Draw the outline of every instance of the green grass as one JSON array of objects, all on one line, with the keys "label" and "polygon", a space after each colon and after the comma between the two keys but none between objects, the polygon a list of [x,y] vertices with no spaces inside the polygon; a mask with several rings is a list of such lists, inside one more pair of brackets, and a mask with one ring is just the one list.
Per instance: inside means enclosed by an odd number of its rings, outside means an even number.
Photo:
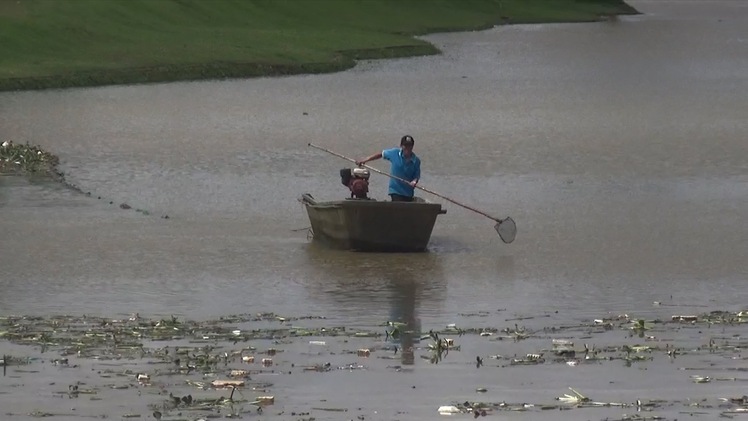
[{"label": "green grass", "polygon": [[484,29],[499,23],[594,21],[605,15],[637,12],[620,0],[0,0],[0,90],[33,89],[231,77],[244,77],[336,71],[351,67],[355,59],[398,57],[439,53],[434,46],[416,39],[412,36],[434,32]]}]

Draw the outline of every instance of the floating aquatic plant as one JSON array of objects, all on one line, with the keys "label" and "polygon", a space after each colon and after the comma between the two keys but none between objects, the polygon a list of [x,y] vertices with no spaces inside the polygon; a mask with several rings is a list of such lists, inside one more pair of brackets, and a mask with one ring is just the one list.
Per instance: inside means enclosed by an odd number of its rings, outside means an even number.
[{"label": "floating aquatic plant", "polygon": [[0,144],[0,174],[18,174],[27,173],[53,175],[59,175],[55,170],[56,166],[59,162],[58,157],[36,146],[31,145],[27,143],[23,144],[18,144],[8,139]]},{"label": "floating aquatic plant", "polygon": [[[558,370],[578,370],[577,365],[591,364],[600,365],[616,360],[644,365],[653,360],[673,360],[677,354],[682,365],[697,361],[700,356],[724,356],[725,365],[716,364],[678,367],[695,375],[682,375],[683,383],[701,383],[696,387],[708,389],[721,382],[748,381],[737,376],[746,370],[739,365],[741,352],[748,344],[741,334],[745,312],[712,312],[688,317],[677,317],[641,322],[639,318],[620,317],[605,319],[605,330],[592,320],[564,325],[525,328],[517,325],[508,328],[447,325],[446,329],[430,330],[423,336],[400,322],[385,322],[370,330],[342,326],[308,327],[302,321],[313,317],[290,317],[267,313],[232,315],[205,321],[195,321],[174,317],[148,319],[135,314],[130,317],[114,318],[83,316],[0,316],[0,340],[33,347],[54,355],[33,357],[2,356],[0,364],[15,376],[28,371],[19,364],[54,364],[62,374],[89,359],[95,360],[103,385],[69,379],[53,394],[73,398],[85,395],[93,400],[106,399],[107,390],[158,390],[158,401],[147,404],[156,419],[172,420],[197,411],[233,418],[260,412],[269,405],[276,405],[271,383],[259,377],[269,375],[324,375],[333,371],[365,372],[376,368],[376,358],[394,359],[398,356],[383,355],[381,351],[394,349],[389,341],[411,335],[414,345],[408,345],[408,352],[436,364],[460,347],[457,341],[482,341],[503,353],[510,344],[514,354],[475,356],[475,369],[512,371],[512,376],[521,376],[521,371],[545,370],[537,366],[556,366]],[[635,408],[640,417],[624,414],[622,419],[658,420],[650,411],[690,404],[691,400],[662,401],[649,397],[627,403],[595,401],[570,388],[571,392],[554,399],[555,394],[532,395],[532,402],[462,403],[440,407],[444,413],[462,413],[475,418],[501,411],[581,410],[594,407]],[[355,361],[309,362],[283,345],[300,341],[313,345],[342,345],[344,349],[327,354],[350,357]],[[748,412],[748,397],[722,397],[720,402],[699,401],[699,409],[718,409],[725,418]],[[666,336],[671,330],[689,332],[685,344],[674,343]],[[646,340],[632,340],[632,331],[646,330]],[[475,392],[485,394],[492,385],[473,385]],[[451,357],[459,364],[467,361],[459,352]],[[724,324],[706,336],[701,335],[715,324]],[[614,342],[595,346],[592,341],[609,341],[612,336]],[[736,374],[720,375],[719,370],[728,370]],[[361,365],[362,360],[372,362],[372,367]],[[509,344],[500,341],[526,339]]]}]

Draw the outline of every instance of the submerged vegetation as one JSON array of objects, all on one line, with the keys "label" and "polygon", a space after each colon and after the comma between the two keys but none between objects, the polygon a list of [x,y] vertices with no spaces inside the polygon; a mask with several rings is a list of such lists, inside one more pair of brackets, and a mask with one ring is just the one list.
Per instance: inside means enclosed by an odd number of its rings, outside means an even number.
[{"label": "submerged vegetation", "polygon": [[[664,320],[647,320],[621,315],[561,325],[543,325],[532,329],[524,326],[458,327],[454,324],[426,333],[400,322],[385,322],[370,329],[325,325],[325,317],[283,317],[273,313],[233,315],[205,321],[180,320],[176,317],[149,319],[136,315],[119,319],[85,316],[0,316],[0,340],[13,343],[15,354],[2,356],[4,375],[10,373],[19,378],[37,372],[33,366],[47,363],[61,368],[55,381],[63,386],[57,394],[73,399],[85,394],[93,399],[116,399],[116,391],[136,389],[148,398],[140,412],[120,414],[123,418],[170,417],[196,413],[191,419],[221,417],[236,418],[273,409],[275,415],[307,416],[326,411],[354,412],[354,408],[320,406],[317,402],[291,403],[276,400],[276,376],[323,375],[341,370],[365,377],[367,372],[400,372],[417,357],[429,365],[470,363],[477,370],[498,370],[497,383],[518,381],[535,369],[547,374],[567,370],[574,383],[551,395],[541,394],[520,402],[475,399],[447,402],[437,410],[443,414],[469,413],[476,418],[504,411],[537,411],[603,408],[624,411],[619,420],[666,420],[668,413],[691,414],[717,414],[728,418],[748,411],[748,399],[736,385],[736,394],[713,398],[688,396],[681,399],[665,399],[660,396],[642,396],[634,401],[599,401],[594,397],[603,393],[586,384],[599,365],[606,378],[619,370],[635,369],[642,373],[653,364],[665,364],[682,374],[683,385],[690,383],[705,387],[713,383],[744,382],[741,351],[748,345],[743,337],[748,326],[748,312],[715,311],[693,315],[676,315]],[[464,353],[481,343],[521,352],[473,356]],[[35,415],[54,416],[55,402],[34,411]],[[494,385],[475,384],[472,389],[484,396]],[[80,372],[94,372],[84,383],[77,380]],[[456,391],[464,389],[465,384],[453,384]],[[112,417],[117,414],[88,414]],[[21,352],[26,345],[34,351]]]},{"label": "submerged vegetation", "polygon": [[638,12],[621,0],[372,0],[361,1],[317,0],[209,0],[113,0],[109,1],[91,0],[61,1],[57,0],[26,0],[22,1],[0,1],[0,39],[3,45],[3,59],[0,63],[0,90],[36,89],[237,77],[250,77],[338,71],[352,67],[356,60],[413,56],[439,53],[436,47],[413,36],[436,32],[486,29],[498,24],[597,21],[621,14],[633,14]]}]

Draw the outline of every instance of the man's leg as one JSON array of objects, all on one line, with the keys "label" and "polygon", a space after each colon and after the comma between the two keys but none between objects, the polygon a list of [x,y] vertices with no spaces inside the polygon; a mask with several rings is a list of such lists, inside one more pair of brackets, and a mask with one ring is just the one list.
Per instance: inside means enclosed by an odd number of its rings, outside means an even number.
[{"label": "man's leg", "polygon": [[412,197],[404,196],[396,194],[390,194],[392,202],[412,202],[413,198]]}]

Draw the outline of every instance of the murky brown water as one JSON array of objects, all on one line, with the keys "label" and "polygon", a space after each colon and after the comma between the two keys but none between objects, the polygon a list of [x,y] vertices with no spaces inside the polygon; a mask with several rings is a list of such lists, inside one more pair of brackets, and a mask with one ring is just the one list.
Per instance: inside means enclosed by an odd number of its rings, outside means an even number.
[{"label": "murky brown water", "polygon": [[[504,27],[482,32],[429,36],[445,52],[444,56],[364,63],[349,72],[319,76],[0,94],[0,138],[36,143],[60,156],[68,181],[91,193],[90,198],[58,185],[0,176],[0,315],[19,314],[177,315],[197,319],[266,311],[295,315],[325,315],[331,323],[370,327],[407,313],[418,319],[426,330],[450,323],[476,324],[459,313],[488,311],[480,325],[504,328],[510,318],[559,311],[531,325],[574,323],[619,313],[651,318],[713,309],[739,310],[746,305],[748,230],[748,95],[748,5],[737,1],[640,1],[631,4],[647,14],[604,23]],[[516,242],[507,246],[498,239],[488,219],[448,203],[435,228],[429,253],[416,255],[377,255],[331,252],[310,244],[303,229],[309,222],[296,198],[307,191],[319,199],[344,197],[337,172],[349,163],[305,146],[310,141],[355,158],[395,144],[405,132],[414,136],[423,164],[423,186],[499,216],[511,215],[520,227]],[[547,399],[575,389],[606,389],[606,395],[628,400],[645,381],[655,398],[665,385],[669,396],[743,395],[740,385],[693,384],[670,364],[656,370],[669,373],[658,378],[630,374],[635,368],[555,373],[543,386]],[[398,419],[431,419],[435,403],[463,397],[475,388],[474,354],[503,353],[502,346],[477,342],[448,365],[417,361],[408,381],[424,385],[414,397],[396,401],[410,409]],[[360,383],[323,379],[289,389],[290,396],[314,386],[314,396],[344,395],[352,406],[376,407],[379,402]],[[544,371],[529,379],[485,374],[478,383],[529,402]],[[516,419],[579,419],[579,413],[511,413]],[[381,373],[359,380],[379,390],[402,380]],[[373,175],[375,196],[384,198],[387,179]],[[620,417],[622,411],[613,409],[587,418]],[[501,392],[482,399],[502,401]],[[662,413],[677,419],[677,408]],[[675,306],[652,306],[654,300]]]}]

